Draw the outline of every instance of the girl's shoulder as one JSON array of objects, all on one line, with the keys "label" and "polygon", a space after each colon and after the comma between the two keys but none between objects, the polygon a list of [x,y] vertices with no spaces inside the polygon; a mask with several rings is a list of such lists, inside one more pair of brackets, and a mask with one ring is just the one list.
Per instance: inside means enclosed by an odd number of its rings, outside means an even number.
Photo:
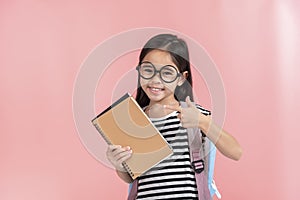
[{"label": "girl's shoulder", "polygon": [[[195,103],[194,105],[195,105],[197,109],[199,109],[202,114],[207,115],[211,115],[211,111],[210,111],[203,107],[199,104]],[[181,106],[183,107],[187,107],[187,103],[183,101],[180,101]]]},{"label": "girl's shoulder", "polygon": [[207,115],[211,115],[211,111],[210,111],[198,104],[195,104],[196,108],[200,110],[202,114]]}]

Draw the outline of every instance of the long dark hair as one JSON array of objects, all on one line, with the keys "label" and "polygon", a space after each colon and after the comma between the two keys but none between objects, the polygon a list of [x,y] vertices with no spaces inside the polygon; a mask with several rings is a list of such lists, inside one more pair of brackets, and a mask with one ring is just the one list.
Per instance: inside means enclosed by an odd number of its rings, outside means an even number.
[{"label": "long dark hair", "polygon": [[[146,43],[141,51],[139,58],[139,63],[140,65],[144,58],[151,50],[161,50],[165,51],[169,53],[173,61],[176,65],[181,73],[187,71],[188,75],[186,79],[182,85],[176,87],[174,94],[175,99],[179,101],[185,101],[186,96],[190,96],[191,101],[193,101],[192,78],[189,59],[189,54],[187,45],[184,40],[179,38],[175,35],[167,34],[160,34],[153,37]],[[140,106],[143,107],[147,106],[149,104],[150,100],[146,94],[142,89],[140,82],[140,78],[138,78],[137,92],[136,99]]]}]

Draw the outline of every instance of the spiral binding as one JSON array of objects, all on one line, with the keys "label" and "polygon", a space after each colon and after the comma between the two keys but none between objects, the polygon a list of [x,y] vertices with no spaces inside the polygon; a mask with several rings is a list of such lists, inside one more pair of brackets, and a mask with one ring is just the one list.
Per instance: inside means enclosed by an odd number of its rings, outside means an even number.
[{"label": "spiral binding", "polygon": [[[102,136],[106,142],[110,145],[112,144],[108,139],[103,132],[101,128],[96,121],[95,119],[93,122],[93,124],[97,130]],[[123,166],[130,175],[132,177],[134,177],[134,174],[130,168],[127,164],[128,163],[123,162],[122,164]]]},{"label": "spiral binding", "polygon": [[105,135],[100,127],[97,123],[95,119],[93,122],[93,124],[96,128],[98,131],[102,136],[106,142],[110,145],[112,144]]},{"label": "spiral binding", "polygon": [[132,178],[134,177],[134,174],[130,168],[127,164],[128,163],[124,162],[122,164],[123,166],[127,171]]}]

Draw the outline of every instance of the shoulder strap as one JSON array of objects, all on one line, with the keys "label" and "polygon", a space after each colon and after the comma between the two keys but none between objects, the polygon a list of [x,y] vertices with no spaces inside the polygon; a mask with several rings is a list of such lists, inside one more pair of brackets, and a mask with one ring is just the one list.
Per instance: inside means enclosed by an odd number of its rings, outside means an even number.
[{"label": "shoulder strap", "polygon": [[127,200],[135,200],[137,195],[138,183],[138,179],[135,179],[131,184],[130,182],[129,188],[129,192]]},{"label": "shoulder strap", "polygon": [[[201,134],[200,129],[196,128],[187,128],[189,146],[190,150],[190,155],[193,168],[194,168],[196,181],[197,185],[198,195],[198,199],[201,200],[211,200],[212,198],[209,191],[208,187],[207,166],[204,166],[208,163],[206,162],[205,161],[204,150],[202,144],[202,140],[200,136]],[[181,107],[186,108],[187,104],[184,102],[179,102],[181,103]]]},{"label": "shoulder strap", "polygon": [[[201,185],[201,187],[198,187],[198,194],[200,200],[210,200],[215,193],[220,200],[221,196],[219,193],[213,180],[214,166],[216,151],[216,149],[213,143],[202,135],[201,130],[197,128],[188,128],[187,130],[188,134],[188,138],[190,150],[191,161],[194,168],[197,185]],[[183,108],[187,107],[186,102],[179,102]]]},{"label": "shoulder strap", "polygon": [[216,152],[216,148],[214,144],[209,140],[208,141],[209,145],[209,149],[208,166],[208,185],[210,192],[211,196],[216,195],[218,199],[221,199],[221,195],[220,192],[219,192],[214,180],[213,181],[214,168]]}]

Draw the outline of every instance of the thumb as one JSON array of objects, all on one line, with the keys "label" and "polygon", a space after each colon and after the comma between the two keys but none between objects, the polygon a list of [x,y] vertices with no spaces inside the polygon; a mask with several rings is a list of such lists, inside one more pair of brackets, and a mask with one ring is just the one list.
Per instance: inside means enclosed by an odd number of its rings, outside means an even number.
[{"label": "thumb", "polygon": [[186,102],[188,106],[189,107],[193,107],[194,105],[191,101],[189,96],[186,97]]}]

